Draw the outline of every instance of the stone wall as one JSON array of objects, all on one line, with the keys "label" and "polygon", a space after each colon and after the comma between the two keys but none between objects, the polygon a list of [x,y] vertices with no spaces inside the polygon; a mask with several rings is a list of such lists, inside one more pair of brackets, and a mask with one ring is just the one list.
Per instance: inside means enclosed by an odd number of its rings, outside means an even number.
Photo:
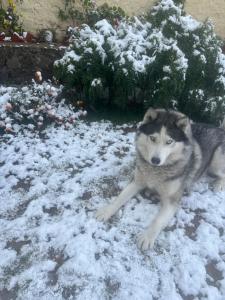
[{"label": "stone wall", "polygon": [[[66,28],[68,24],[60,22],[57,16],[58,11],[58,7],[63,7],[64,0],[23,0],[22,4],[17,5],[19,13],[20,13],[23,20],[25,29],[34,32],[40,29],[52,28],[56,30],[58,39],[60,39],[65,33]],[[225,0],[186,0],[186,11],[197,19],[202,21],[208,18],[212,19],[215,25],[215,29],[218,34],[225,39]],[[117,5],[123,8],[127,13],[131,15],[140,13],[145,11],[151,7],[155,1],[153,0],[97,0],[97,4],[101,4],[105,2],[109,3],[111,5]],[[3,0],[3,2],[7,2],[7,0]]]},{"label": "stone wall", "polygon": [[0,44],[0,84],[10,83],[17,84],[23,84],[26,82],[31,82],[31,79],[34,77],[36,70],[40,69],[44,80],[52,79],[53,73],[53,65],[54,61],[60,58],[63,54],[64,50],[56,46],[52,46],[41,44],[42,45],[34,44],[21,45],[10,43],[6,43],[4,44]]}]

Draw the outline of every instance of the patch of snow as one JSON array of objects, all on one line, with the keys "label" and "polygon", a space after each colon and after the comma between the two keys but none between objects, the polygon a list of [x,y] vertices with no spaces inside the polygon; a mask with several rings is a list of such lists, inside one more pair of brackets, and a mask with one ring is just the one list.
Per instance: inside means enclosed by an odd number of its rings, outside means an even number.
[{"label": "patch of snow", "polygon": [[91,83],[91,87],[92,85],[93,87],[101,85],[102,83],[100,78],[98,78],[94,79]]},{"label": "patch of snow", "polygon": [[110,36],[112,34],[116,34],[116,32],[114,28],[112,26],[106,19],[103,19],[99,21],[95,24],[95,26],[99,31],[101,33],[106,36]]},{"label": "patch of snow", "polygon": [[166,73],[171,73],[172,72],[170,66],[163,66],[163,71]]},{"label": "patch of snow", "polygon": [[201,27],[202,25],[202,23],[196,20],[191,16],[189,15],[185,15],[187,16],[181,16],[180,19],[182,26],[185,31],[193,31]]}]

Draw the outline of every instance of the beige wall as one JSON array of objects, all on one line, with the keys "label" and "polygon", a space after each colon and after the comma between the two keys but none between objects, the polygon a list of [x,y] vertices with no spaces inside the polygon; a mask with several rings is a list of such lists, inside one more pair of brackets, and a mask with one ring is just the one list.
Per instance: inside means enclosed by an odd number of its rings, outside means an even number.
[{"label": "beige wall", "polygon": [[[63,7],[63,0],[23,0],[23,3],[17,5],[18,10],[21,15],[25,29],[29,31],[34,32],[38,29],[45,28],[54,28],[57,32],[57,36],[61,37],[64,35],[67,24],[60,22],[57,16],[58,7]],[[200,20],[204,20],[209,17],[215,25],[215,29],[218,34],[225,39],[225,0],[186,0],[186,11],[197,19]],[[137,14],[143,12],[151,7],[155,0],[97,0],[98,5],[106,2],[112,5],[117,5],[123,8],[127,13],[132,14]]]},{"label": "beige wall", "polygon": [[225,38],[225,0],[187,0],[186,3],[186,11],[198,20],[203,21],[207,18],[210,18],[213,22],[215,26],[216,33],[222,37],[224,40]]},{"label": "beige wall", "polygon": [[156,1],[154,0],[106,0],[108,1],[101,0],[97,0],[97,3],[101,5],[102,4],[106,2],[110,5],[120,6],[122,8],[130,15],[142,13],[143,12],[150,8]]},{"label": "beige wall", "polygon": [[[203,21],[208,18],[212,20],[215,26],[216,33],[225,39],[225,0],[186,0],[185,4],[186,12],[190,14],[198,20]],[[155,2],[155,0],[108,0],[106,1],[102,0],[98,0],[97,3],[101,4],[105,2],[109,3],[111,5],[117,5],[121,7],[130,14],[137,14],[142,12],[150,8]]]}]

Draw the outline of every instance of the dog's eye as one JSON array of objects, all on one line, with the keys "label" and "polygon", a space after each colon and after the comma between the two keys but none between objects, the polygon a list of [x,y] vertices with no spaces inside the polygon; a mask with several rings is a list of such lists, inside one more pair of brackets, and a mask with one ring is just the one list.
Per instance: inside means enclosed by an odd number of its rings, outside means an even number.
[{"label": "dog's eye", "polygon": [[156,142],[156,137],[154,136],[149,136],[149,137],[152,142]]},{"label": "dog's eye", "polygon": [[173,143],[173,141],[174,140],[170,139],[166,141],[166,144],[169,145]]}]

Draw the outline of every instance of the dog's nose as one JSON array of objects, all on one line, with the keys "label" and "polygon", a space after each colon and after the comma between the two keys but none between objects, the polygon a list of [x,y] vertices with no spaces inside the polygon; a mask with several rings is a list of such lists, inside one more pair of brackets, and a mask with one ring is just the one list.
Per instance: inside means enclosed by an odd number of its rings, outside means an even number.
[{"label": "dog's nose", "polygon": [[161,164],[160,163],[160,159],[157,157],[153,157],[151,160],[152,164],[157,165]]}]

